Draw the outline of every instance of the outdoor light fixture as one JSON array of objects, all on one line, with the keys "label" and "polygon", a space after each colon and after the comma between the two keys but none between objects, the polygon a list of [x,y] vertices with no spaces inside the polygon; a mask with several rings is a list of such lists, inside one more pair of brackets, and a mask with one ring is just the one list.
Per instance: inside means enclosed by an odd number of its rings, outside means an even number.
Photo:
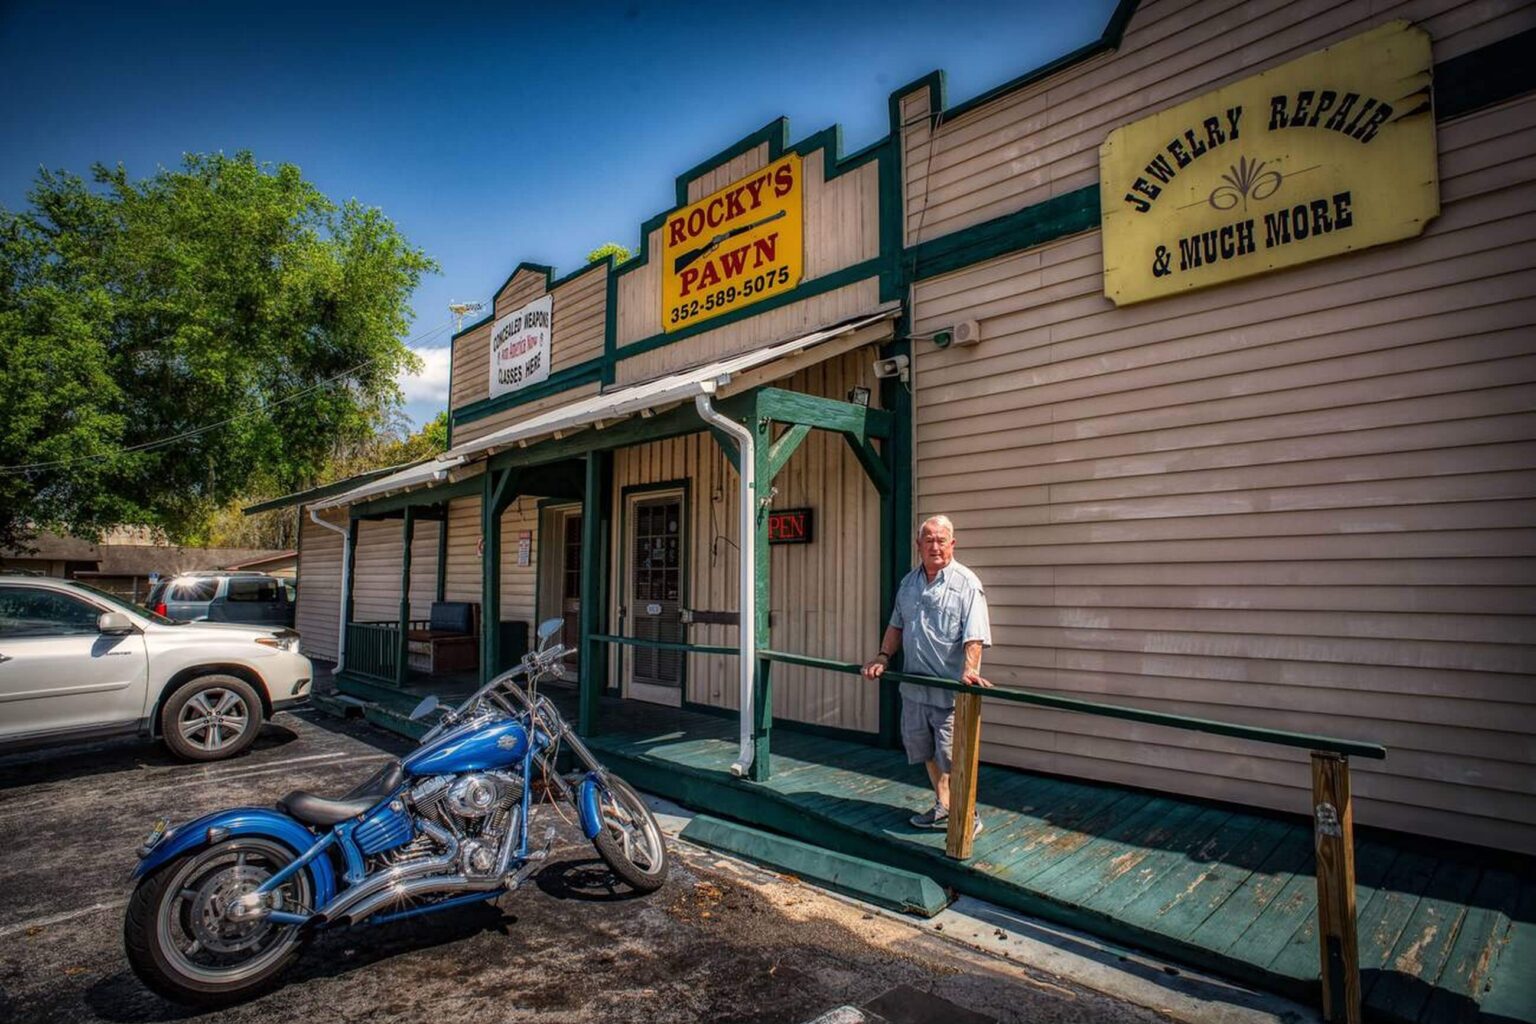
[{"label": "outdoor light fixture", "polygon": [[852,404],[868,408],[871,396],[871,389],[863,386],[855,386],[848,391],[847,400]]}]

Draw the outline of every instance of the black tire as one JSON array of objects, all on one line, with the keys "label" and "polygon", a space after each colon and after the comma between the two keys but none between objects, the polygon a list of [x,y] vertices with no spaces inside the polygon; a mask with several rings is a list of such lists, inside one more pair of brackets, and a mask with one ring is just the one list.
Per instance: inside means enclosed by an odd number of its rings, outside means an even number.
[{"label": "black tire", "polygon": [[161,708],[159,724],[162,738],[172,753],[180,759],[200,762],[225,759],[240,754],[254,742],[264,721],[264,710],[259,696],[250,684],[235,676],[219,673],[211,673],[196,678],[174,692]]},{"label": "black tire", "polygon": [[[264,922],[247,927],[246,935],[270,936],[272,941],[242,962],[230,956],[231,964],[198,965],[190,958],[203,939],[195,930],[194,915],[222,941],[242,941],[238,924],[232,940],[228,936],[226,923],[200,915],[198,910],[215,905],[216,901],[187,898],[186,893],[224,892],[240,878],[231,871],[249,871],[247,882],[254,882],[265,871],[267,877],[298,856],[285,845],[262,837],[246,836],[184,854],[142,879],[130,899],[124,921],[124,946],[132,972],[150,989],[170,1001],[195,1006],[220,1006],[249,999],[271,988],[310,936],[307,929]],[[314,900],[308,871],[301,871],[279,890],[284,894],[283,906],[309,906]],[[180,942],[189,936],[197,940],[184,950]],[[206,959],[219,956],[204,948],[198,952]]]},{"label": "black tire", "polygon": [[608,793],[599,792],[598,804],[603,826],[592,841],[602,859],[619,879],[640,893],[651,893],[664,885],[669,864],[665,838],[651,811],[637,792],[616,775],[607,774]]}]

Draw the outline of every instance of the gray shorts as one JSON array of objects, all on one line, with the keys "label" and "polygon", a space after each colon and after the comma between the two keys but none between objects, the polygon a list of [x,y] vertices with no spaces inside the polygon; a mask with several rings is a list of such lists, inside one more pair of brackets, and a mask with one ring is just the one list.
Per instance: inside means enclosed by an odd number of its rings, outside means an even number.
[{"label": "gray shorts", "polygon": [[951,769],[953,735],[954,709],[925,704],[903,699],[902,706],[901,729],[903,745],[910,764],[919,764],[933,760],[942,774],[948,774]]}]

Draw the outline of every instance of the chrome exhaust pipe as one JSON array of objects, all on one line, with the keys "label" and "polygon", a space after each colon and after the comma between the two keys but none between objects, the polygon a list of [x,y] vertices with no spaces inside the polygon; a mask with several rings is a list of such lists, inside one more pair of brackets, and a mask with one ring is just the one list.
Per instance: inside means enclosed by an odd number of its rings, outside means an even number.
[{"label": "chrome exhaust pipe", "polygon": [[459,843],[451,833],[435,823],[419,818],[421,830],[448,848],[444,854],[427,860],[401,866],[367,880],[339,895],[327,908],[309,920],[312,927],[334,922],[349,915],[349,910],[381,890],[405,883],[422,875],[454,869],[459,855]]},{"label": "chrome exhaust pipe", "polygon": [[385,891],[377,893],[357,904],[344,915],[347,922],[355,925],[380,910],[398,901],[419,895],[435,895],[461,892],[498,890],[503,887],[501,877],[478,877],[472,878],[462,875],[453,875],[410,879],[395,884]]}]

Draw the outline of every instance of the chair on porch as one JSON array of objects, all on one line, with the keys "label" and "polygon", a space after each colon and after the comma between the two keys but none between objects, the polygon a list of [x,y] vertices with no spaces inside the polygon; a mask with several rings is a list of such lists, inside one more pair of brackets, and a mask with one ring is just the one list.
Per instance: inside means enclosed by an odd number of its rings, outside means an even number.
[{"label": "chair on porch", "polygon": [[478,667],[480,605],[475,602],[432,602],[429,620],[412,620],[407,636],[408,666],[410,670],[431,675],[448,672],[472,671]]}]

